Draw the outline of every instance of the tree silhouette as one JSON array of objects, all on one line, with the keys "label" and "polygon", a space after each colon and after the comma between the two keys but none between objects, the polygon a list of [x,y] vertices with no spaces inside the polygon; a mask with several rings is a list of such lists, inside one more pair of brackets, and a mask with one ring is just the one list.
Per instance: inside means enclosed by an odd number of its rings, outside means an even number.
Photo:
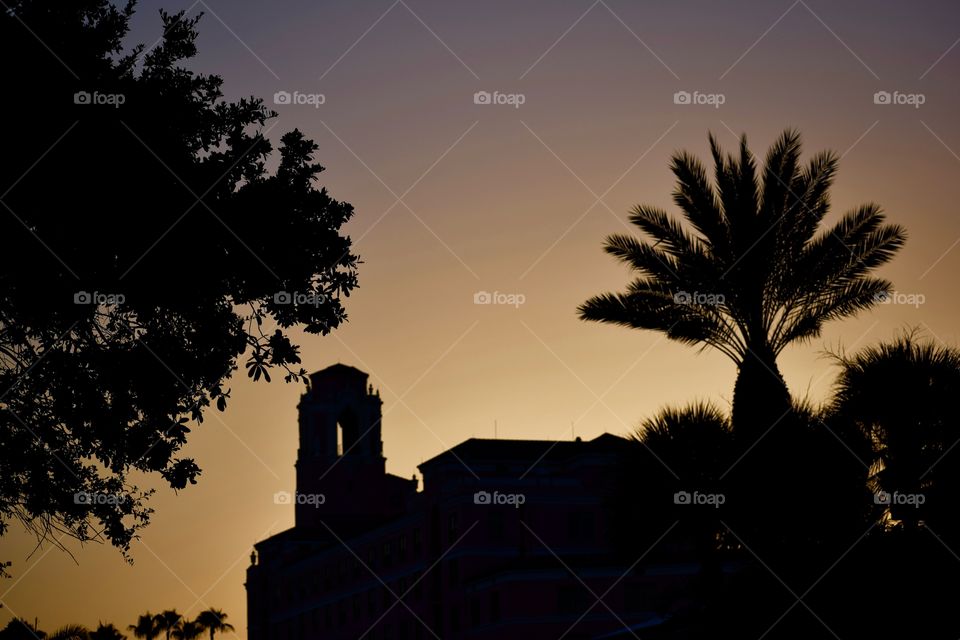
[{"label": "tree silhouette", "polygon": [[884,498],[877,501],[890,520],[914,528],[924,521],[944,532],[956,533],[957,527],[956,503],[960,495],[960,479],[953,450],[960,437],[956,403],[960,393],[960,350],[920,341],[914,333],[907,333],[890,342],[866,348],[850,356],[837,355],[842,370],[836,383],[835,398],[836,412],[855,423],[873,445],[871,488]]},{"label": "tree silhouette", "polygon": [[6,266],[0,274],[0,520],[0,535],[17,519],[43,540],[54,530],[85,540],[102,536],[126,553],[134,532],[149,522],[148,490],[137,487],[130,476],[144,474],[178,489],[195,482],[201,470],[194,460],[179,455],[193,423],[199,423],[212,403],[223,411],[231,392],[224,384],[243,356],[247,374],[257,381],[279,367],[288,381],[303,380],[298,350],[287,334],[297,327],[309,334],[326,334],[347,319],[341,301],[356,285],[357,258],[339,228],[352,216],[353,208],[313,185],[322,167],[312,159],[318,147],[296,130],[282,135],[276,171],[266,170],[274,151],[263,127],[274,115],[257,97],[225,102],[219,77],[190,71],[199,19],[161,12],[163,39],[153,48],[122,49],[134,3],[119,7],[106,0],[80,0],[58,3],[20,0],[0,10],[0,56],[22,61],[4,75],[5,91],[30,101],[2,100],[0,115],[13,125],[5,131],[0,172],[0,234],[5,240]]},{"label": "tree silhouette", "polygon": [[195,640],[202,635],[204,630],[202,626],[196,622],[192,621],[182,621],[172,632],[173,637],[177,640]]},{"label": "tree silhouette", "polygon": [[54,632],[49,636],[49,640],[90,640],[91,636],[89,630],[81,625],[71,624],[69,625],[65,625]]},{"label": "tree silhouette", "polygon": [[141,640],[153,640],[159,636],[161,632],[157,617],[149,612],[144,613],[139,616],[136,624],[127,627],[133,633],[135,637]]},{"label": "tree silhouette", "polygon": [[224,633],[234,631],[234,626],[226,622],[227,614],[220,609],[210,608],[199,613],[195,621],[204,630],[208,631],[210,636],[210,640],[214,640],[216,633]]},{"label": "tree silhouette", "polygon": [[95,630],[90,633],[90,640],[125,640],[126,636],[112,624],[107,624],[100,622]]},{"label": "tree silhouette", "polygon": [[166,610],[156,615],[156,623],[159,631],[163,633],[166,640],[170,639],[174,632],[178,632],[183,622],[183,617],[175,610]]},{"label": "tree silhouette", "polygon": [[[643,445],[633,465],[635,476],[630,488],[634,495],[644,495],[636,514],[640,526],[661,533],[672,523],[679,523],[677,533],[692,539],[697,559],[701,564],[704,587],[710,589],[716,585],[719,569],[717,552],[724,533],[721,523],[727,498],[723,477],[737,453],[729,418],[711,404],[700,402],[681,408],[666,408],[642,423],[632,438]],[[702,496],[707,501],[702,503],[697,498]]]},{"label": "tree silhouette", "polygon": [[623,293],[598,295],[578,307],[581,319],[664,332],[671,340],[716,348],[739,366],[733,401],[733,427],[756,435],[790,410],[790,396],[775,360],[788,344],[818,336],[824,322],[854,314],[875,304],[892,287],[889,282],[868,275],[891,258],[906,240],[902,227],[885,224],[879,205],[866,204],[846,214],[831,228],[818,231],[829,208],[829,192],[839,160],[831,151],[817,154],[802,168],[800,133],[787,129],[769,150],[760,179],[745,137],[740,138],[739,156],[724,155],[713,135],[709,138],[715,169],[712,184],[701,161],[684,151],[674,155],[671,168],[678,182],[672,198],[683,214],[683,222],[655,207],[642,205],[633,208],[629,220],[651,239],[647,241],[617,233],[606,238],[605,250],[640,274]]},{"label": "tree silhouette", "polygon": [[43,640],[47,637],[46,633],[38,629],[27,621],[20,618],[13,618],[8,623],[0,632],[0,640]]}]

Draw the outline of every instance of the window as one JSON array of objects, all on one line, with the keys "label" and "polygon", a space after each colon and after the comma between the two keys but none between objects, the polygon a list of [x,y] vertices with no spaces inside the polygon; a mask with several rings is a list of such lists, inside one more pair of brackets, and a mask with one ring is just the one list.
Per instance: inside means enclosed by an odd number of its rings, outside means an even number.
[{"label": "window", "polygon": [[457,534],[458,528],[458,523],[457,512],[449,513],[448,520],[448,536],[451,543],[455,540]]},{"label": "window", "polygon": [[406,557],[407,547],[407,538],[406,534],[402,534],[399,539],[399,545],[398,543],[399,548],[398,555],[402,558]]}]

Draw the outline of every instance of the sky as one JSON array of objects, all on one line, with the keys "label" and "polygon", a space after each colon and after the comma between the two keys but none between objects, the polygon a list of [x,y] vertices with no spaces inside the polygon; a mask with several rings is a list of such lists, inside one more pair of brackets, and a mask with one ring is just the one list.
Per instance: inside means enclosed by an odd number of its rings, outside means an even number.
[{"label": "sky", "polygon": [[[779,364],[793,395],[821,402],[837,373],[827,353],[862,348],[916,326],[931,340],[959,345],[955,277],[960,267],[960,120],[960,7],[951,2],[785,0],[759,2],[582,0],[286,0],[280,3],[215,0],[141,1],[128,42],[154,45],[160,33],[159,8],[204,13],[193,69],[223,76],[227,98],[262,96],[280,115],[267,124],[269,139],[297,127],[319,144],[320,184],[356,207],[347,229],[361,258],[360,287],[346,302],[350,321],[328,337],[301,335],[302,361],[310,372],[340,361],[367,371],[384,401],[383,439],[388,471],[409,478],[419,463],[473,436],[502,438],[555,439],[629,433],[660,408],[705,399],[729,409],[736,369],[724,356],[668,342],[661,335],[578,321],[575,307],[596,293],[622,289],[630,274],[601,251],[606,234],[629,231],[628,209],[642,202],[674,212],[669,157],[681,148],[706,158],[708,130],[729,146],[744,132],[759,157],[785,126],[802,130],[807,154],[830,148],[842,156],[829,223],[854,206],[873,200],[909,232],[907,246],[880,274],[896,283],[894,302],[826,327],[821,338],[785,350]],[[38,621],[47,632],[69,621],[94,626],[102,619],[125,629],[143,611],[175,608],[190,616],[210,606],[224,609],[245,639],[244,573],[253,543],[293,525],[292,506],[273,504],[274,492],[293,489],[296,448],[296,404],[302,388],[294,384],[250,382],[241,374],[233,378],[230,407],[195,428],[186,450],[204,468],[200,483],[177,494],[160,487],[152,524],[132,546],[132,567],[111,546],[67,544],[72,556],[15,531],[4,537],[2,557],[13,560],[12,579],[0,582],[0,626],[14,614]],[[501,304],[474,304],[485,292]]]}]

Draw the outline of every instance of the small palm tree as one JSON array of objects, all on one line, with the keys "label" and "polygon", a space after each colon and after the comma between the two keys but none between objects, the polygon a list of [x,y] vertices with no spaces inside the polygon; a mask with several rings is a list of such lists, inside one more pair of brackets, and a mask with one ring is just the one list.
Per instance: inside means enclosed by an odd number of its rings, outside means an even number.
[{"label": "small palm tree", "polygon": [[639,275],[623,293],[596,295],[578,308],[581,319],[664,332],[670,340],[712,347],[731,358],[738,367],[732,410],[733,425],[739,430],[764,429],[790,410],[790,395],[775,360],[787,345],[817,337],[824,322],[849,316],[875,305],[892,288],[890,283],[869,274],[892,258],[905,242],[905,231],[900,226],[886,225],[878,204],[866,204],[844,215],[832,228],[819,230],[831,204],[828,197],[839,159],[832,151],[816,154],[804,168],[800,163],[801,145],[799,132],[787,129],[769,150],[760,179],[744,135],[740,141],[739,156],[724,155],[712,134],[709,139],[715,168],[713,183],[699,160],[684,151],[674,155],[671,168],[678,181],[673,196],[686,224],[656,207],[640,205],[631,210],[630,221],[651,239],[647,241],[617,233],[606,238],[605,251],[630,266]]},{"label": "small palm tree", "polygon": [[70,624],[62,627],[49,636],[49,640],[91,640],[90,631],[81,625]]},{"label": "small palm tree", "polygon": [[136,625],[128,625],[128,630],[132,632],[134,636],[140,640],[154,640],[160,635],[161,631],[158,621],[159,617],[147,612],[139,616]]},{"label": "small palm tree", "polygon": [[203,627],[195,621],[182,621],[172,633],[175,640],[195,640],[203,634]]},{"label": "small palm tree", "polygon": [[112,624],[105,624],[101,621],[98,625],[97,629],[90,633],[90,640],[125,640],[126,636]]},{"label": "small palm tree", "polygon": [[218,609],[210,608],[198,614],[196,621],[201,627],[209,632],[210,640],[214,640],[216,632],[223,633],[235,630],[232,624],[226,622],[227,614]]},{"label": "small palm tree", "polygon": [[890,342],[864,349],[852,356],[837,356],[842,370],[836,384],[835,404],[837,414],[854,422],[873,445],[871,489],[893,496],[897,494],[922,496],[920,505],[906,497],[904,505],[891,500],[889,511],[890,518],[909,526],[916,526],[922,520],[945,521],[953,528],[958,482],[957,464],[952,449],[960,437],[960,425],[957,420],[956,402],[960,394],[960,350],[919,341],[914,333],[907,333]]},{"label": "small palm tree", "polygon": [[159,631],[165,633],[165,640],[169,640],[174,632],[178,630],[182,622],[182,615],[175,610],[165,610],[155,616],[155,618]]},{"label": "small palm tree", "polygon": [[660,459],[665,467],[678,476],[680,481],[691,487],[703,487],[717,482],[729,467],[734,451],[730,421],[720,410],[708,403],[698,403],[681,409],[667,408],[643,422],[632,438],[640,442]]}]

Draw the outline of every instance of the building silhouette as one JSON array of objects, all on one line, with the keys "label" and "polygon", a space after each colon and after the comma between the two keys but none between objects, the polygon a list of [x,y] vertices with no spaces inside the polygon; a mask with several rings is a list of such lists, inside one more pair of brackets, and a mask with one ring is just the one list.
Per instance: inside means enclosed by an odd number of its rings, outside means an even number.
[{"label": "building silhouette", "polygon": [[666,541],[642,563],[627,561],[617,552],[610,507],[618,467],[632,443],[607,433],[588,441],[468,440],[419,465],[423,483],[386,473],[381,438],[381,399],[367,383],[367,373],[339,363],[313,374],[299,405],[299,447],[296,467],[295,526],[256,544],[247,573],[249,640],[468,638],[558,638],[647,637],[686,596],[699,569],[684,543]]}]

